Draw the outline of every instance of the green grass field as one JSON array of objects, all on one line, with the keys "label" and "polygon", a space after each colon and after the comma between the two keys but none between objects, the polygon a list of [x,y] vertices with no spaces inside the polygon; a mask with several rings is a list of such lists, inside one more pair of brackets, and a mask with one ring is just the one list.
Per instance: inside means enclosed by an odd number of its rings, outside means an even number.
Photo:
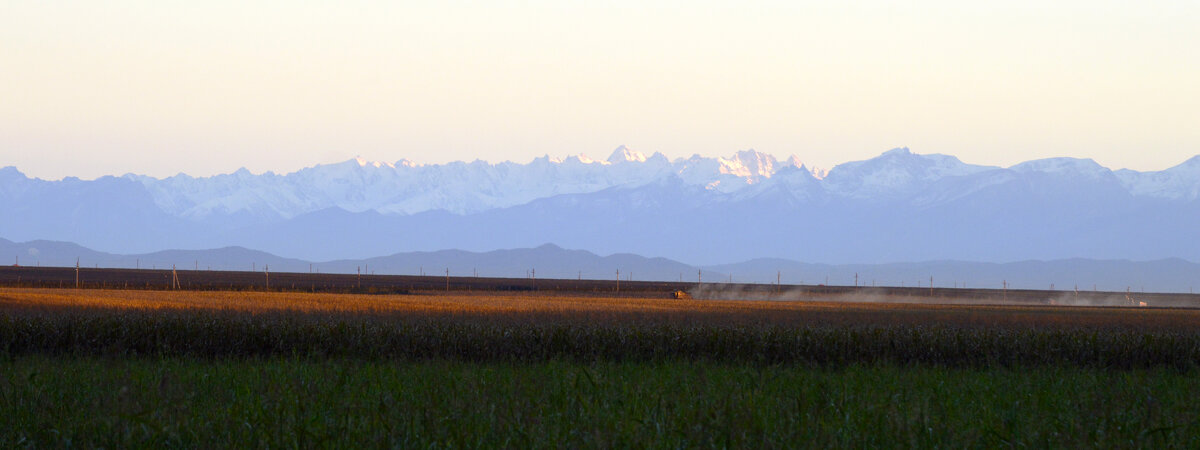
[{"label": "green grass field", "polygon": [[0,447],[263,447],[772,447],[993,447],[1004,446],[1195,447],[1200,444],[1200,377],[1167,369],[1116,371],[1083,368],[963,369],[885,365],[818,369],[789,365],[754,367],[744,365],[686,361],[576,363],[552,361],[518,364],[435,361],[408,363],[350,360],[243,359],[233,360],[26,357],[0,364]]},{"label": "green grass field", "polygon": [[627,299],[442,296],[345,296],[302,294],[0,290],[0,448],[91,447],[672,447],[1170,447],[1200,447],[1200,316],[1200,311],[1093,308],[1052,308],[687,301]]}]

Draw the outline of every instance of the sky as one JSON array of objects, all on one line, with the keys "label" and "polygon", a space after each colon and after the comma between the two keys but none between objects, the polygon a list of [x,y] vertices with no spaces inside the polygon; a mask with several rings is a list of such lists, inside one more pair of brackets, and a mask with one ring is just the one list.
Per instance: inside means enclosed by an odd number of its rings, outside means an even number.
[{"label": "sky", "polygon": [[843,2],[581,1],[468,2],[364,1],[7,1],[0,2],[0,164],[46,179],[128,173],[209,175],[244,168],[282,172],[360,156],[370,160],[439,163],[455,160],[528,161],[540,155],[606,157],[618,144],[671,157],[727,155],[750,148],[783,157],[794,154],[814,168],[868,158],[894,147],[909,146],[914,152],[954,154],[966,162],[1006,166],[1030,159],[1063,156],[1091,158],[1113,169],[1164,170],[1200,152],[1200,1],[847,1]]}]

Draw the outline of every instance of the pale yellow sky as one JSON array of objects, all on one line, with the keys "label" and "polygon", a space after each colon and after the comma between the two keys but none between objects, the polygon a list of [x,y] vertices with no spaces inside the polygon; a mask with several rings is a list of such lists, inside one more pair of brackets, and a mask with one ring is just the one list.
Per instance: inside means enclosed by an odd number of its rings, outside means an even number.
[{"label": "pale yellow sky", "polygon": [[892,147],[908,146],[918,153],[949,153],[973,163],[1002,165],[1051,156],[1090,157],[1109,167],[1158,171],[1200,152],[1200,1],[842,2],[459,2],[186,2],[164,1],[58,2],[13,1],[0,3],[0,162],[44,178],[126,173],[206,175],[245,166],[254,171],[282,171],[355,157],[435,163],[453,160],[526,161],[541,154],[606,156],[617,144],[673,157],[727,154],[750,147],[782,157],[793,153],[818,168],[871,157]]}]

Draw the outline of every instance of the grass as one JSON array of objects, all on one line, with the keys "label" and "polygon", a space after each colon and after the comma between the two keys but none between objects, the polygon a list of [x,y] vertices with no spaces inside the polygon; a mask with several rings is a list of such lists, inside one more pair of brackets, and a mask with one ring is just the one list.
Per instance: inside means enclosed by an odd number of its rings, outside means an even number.
[{"label": "grass", "polygon": [[302,294],[156,293],[0,291],[0,356],[40,355],[228,358],[233,357],[323,357],[415,361],[444,359],[482,362],[706,360],[758,365],[785,364],[840,366],[855,364],[921,364],[954,367],[1008,367],[1069,364],[1082,367],[1115,368],[1169,367],[1185,371],[1200,365],[1200,313],[1195,311],[1117,309],[808,304],[769,302],[682,302],[628,299],[410,296],[385,297]]},{"label": "grass", "polygon": [[1198,447],[1200,434],[1200,310],[654,300],[626,298],[474,295],[382,296],[279,293],[103,291],[0,289],[0,447],[599,447],[986,447],[1009,446]]},{"label": "grass", "polygon": [[249,360],[143,359],[29,357],[3,363],[0,383],[0,447],[97,446],[116,448],[144,446],[187,447],[659,447],[989,447],[1005,446],[1194,447],[1200,444],[1199,377],[1163,369],[1126,371],[1054,367],[1027,370],[878,366],[851,366],[834,369],[809,369],[787,365],[757,367],[693,361],[497,364],[437,360],[407,364],[350,360],[319,361],[290,359]]}]

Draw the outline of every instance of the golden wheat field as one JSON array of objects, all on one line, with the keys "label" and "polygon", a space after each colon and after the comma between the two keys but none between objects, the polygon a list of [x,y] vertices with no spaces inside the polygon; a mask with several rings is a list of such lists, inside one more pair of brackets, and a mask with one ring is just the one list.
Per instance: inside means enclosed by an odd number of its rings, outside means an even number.
[{"label": "golden wheat field", "polygon": [[[871,310],[881,308],[882,304],[851,302],[733,300],[709,300],[549,295],[493,294],[449,294],[389,295],[344,294],[281,292],[112,290],[72,289],[0,288],[0,303],[12,306],[68,306],[147,309],[210,309],[255,312],[280,311],[331,312],[456,312],[487,313],[536,312],[593,312],[597,311],[634,312],[706,311],[710,312],[854,310]],[[934,307],[930,305],[908,304],[894,304],[888,309]],[[955,308],[947,304],[935,308]]]},{"label": "golden wheat field", "polygon": [[575,296],[456,294],[444,295],[377,295],[277,292],[99,290],[0,288],[0,304],[11,306],[99,307],[103,308],[224,310],[254,312],[288,311],[301,312],[449,312],[476,313],[553,312],[584,312],[607,311],[615,312],[656,311],[735,311],[751,309],[769,309],[788,310],[802,308],[821,308],[819,304],[768,302],[669,300],[658,299],[587,297]]},{"label": "golden wheat field", "polygon": [[175,312],[288,313],[379,315],[395,316],[464,315],[533,320],[550,317],[609,322],[638,321],[651,318],[670,322],[693,323],[749,323],[802,326],[828,324],[999,326],[1040,327],[1089,326],[1143,329],[1194,329],[1200,326],[1200,310],[1090,307],[1050,307],[811,301],[685,300],[650,298],[500,294],[469,294],[381,295],[277,292],[216,291],[173,291],[11,288],[0,288],[0,312],[36,309],[77,310],[129,310]]}]

